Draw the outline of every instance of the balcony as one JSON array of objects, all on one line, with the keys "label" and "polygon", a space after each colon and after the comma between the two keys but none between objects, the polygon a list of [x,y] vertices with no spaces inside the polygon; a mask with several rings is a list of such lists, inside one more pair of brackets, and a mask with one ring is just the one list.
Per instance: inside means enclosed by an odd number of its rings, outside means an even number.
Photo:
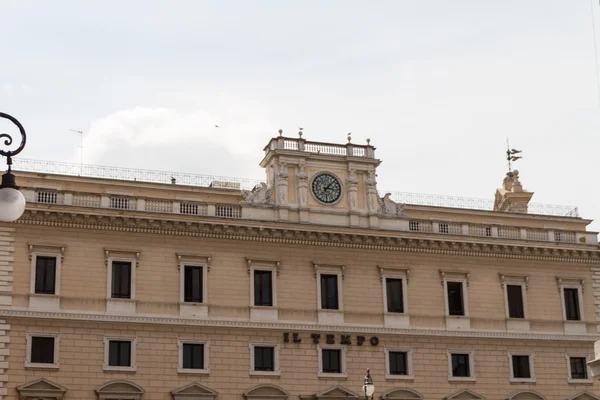
[{"label": "balcony", "polygon": [[375,148],[369,144],[365,145],[360,145],[349,143],[344,145],[322,142],[308,141],[302,138],[290,138],[281,136],[271,140],[264,150],[266,155],[273,151],[279,150],[296,151],[314,154],[336,156],[368,158],[375,159]]}]

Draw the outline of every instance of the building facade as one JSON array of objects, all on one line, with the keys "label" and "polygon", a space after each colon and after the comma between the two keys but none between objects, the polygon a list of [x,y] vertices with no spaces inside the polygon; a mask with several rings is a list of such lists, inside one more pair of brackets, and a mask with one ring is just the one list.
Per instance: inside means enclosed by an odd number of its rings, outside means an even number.
[{"label": "building facade", "polygon": [[590,221],[576,216],[543,215],[529,203],[533,193],[523,190],[517,170],[506,175],[491,210],[402,203],[377,191],[376,172],[380,164],[371,145],[321,143],[280,136],[269,140],[262,162],[267,180],[248,191],[246,181],[185,175],[169,176],[145,172],[134,177],[119,169],[83,169],[76,174],[54,172],[50,164],[16,175],[29,204],[23,217],[14,224],[0,224],[0,389],[4,399],[219,399],[360,399],[365,370],[370,367],[376,397],[386,400],[431,399],[600,399],[600,384],[592,379],[587,364],[593,357],[600,313],[600,251],[596,233],[585,230]]}]

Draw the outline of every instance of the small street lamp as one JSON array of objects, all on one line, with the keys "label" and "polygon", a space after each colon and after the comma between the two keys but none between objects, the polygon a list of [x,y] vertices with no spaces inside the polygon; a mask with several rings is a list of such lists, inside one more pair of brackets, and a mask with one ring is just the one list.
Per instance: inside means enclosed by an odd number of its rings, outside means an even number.
[{"label": "small street lamp", "polygon": [[[26,134],[25,130],[19,121],[10,115],[0,112],[0,118],[8,119],[19,128],[21,136],[21,144],[14,150],[4,150],[0,149],[0,155],[7,157],[7,161],[8,169],[6,173],[2,175],[0,187],[0,221],[5,222],[12,222],[21,217],[25,209],[25,198],[18,189],[20,188],[16,184],[15,176],[11,173],[12,157],[20,153],[26,145]],[[10,134],[0,132],[0,146],[10,146],[13,142],[13,138]]]},{"label": "small street lamp", "polygon": [[364,379],[363,391],[365,395],[365,400],[369,400],[369,398],[373,396],[375,388],[373,381],[370,375],[370,369],[367,369],[367,374]]}]

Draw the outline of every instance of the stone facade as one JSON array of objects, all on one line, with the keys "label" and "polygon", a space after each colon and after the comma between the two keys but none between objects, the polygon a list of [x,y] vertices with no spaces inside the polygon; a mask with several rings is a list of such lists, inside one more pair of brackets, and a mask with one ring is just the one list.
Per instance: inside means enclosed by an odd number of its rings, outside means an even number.
[{"label": "stone facade", "polygon": [[[573,380],[569,357],[593,358],[594,343],[598,336],[600,256],[595,233],[585,231],[589,220],[498,211],[484,211],[395,204],[388,196],[376,198],[374,147],[341,144],[344,151],[299,139],[292,146],[280,137],[272,140],[262,164],[267,172],[267,184],[250,191],[19,173],[18,180],[29,201],[26,213],[17,223],[0,225],[0,393],[4,399],[293,399],[359,399],[365,369],[370,367],[378,398],[385,399],[599,399],[600,385],[588,374]],[[311,193],[312,176],[323,171],[334,171],[347,192],[334,206],[319,204]],[[114,261],[131,263],[130,298],[114,298],[111,271]],[[36,278],[38,257],[56,260],[54,293],[39,293]],[[202,268],[202,301],[189,303],[185,297],[186,266]],[[272,304],[256,306],[254,270],[271,271]],[[130,365],[122,368],[109,365],[110,341],[131,343]],[[386,279],[402,279],[403,312],[388,311]],[[323,307],[321,274],[337,276],[337,310]],[[183,344],[203,344],[203,366],[192,371],[182,365]],[[507,285],[522,287],[524,318],[508,318]],[[54,344],[51,364],[31,360],[33,338],[50,338]],[[449,314],[448,282],[461,283],[464,313],[460,316]],[[252,356],[258,347],[273,348],[274,367],[268,370],[256,370]],[[514,377],[512,355],[529,356],[531,373],[527,380]],[[323,350],[341,350],[340,372],[323,371]],[[456,377],[452,370],[452,354],[468,354],[469,376]],[[406,374],[390,374],[390,351],[406,354]],[[575,289],[577,318],[566,318],[565,289]]]}]

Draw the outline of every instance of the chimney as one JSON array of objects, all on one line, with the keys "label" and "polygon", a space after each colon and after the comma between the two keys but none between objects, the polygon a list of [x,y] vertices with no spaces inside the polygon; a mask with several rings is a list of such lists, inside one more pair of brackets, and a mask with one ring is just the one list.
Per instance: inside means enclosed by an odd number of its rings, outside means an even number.
[{"label": "chimney", "polygon": [[521,213],[528,213],[528,204],[534,193],[530,192],[524,191],[522,185],[519,180],[519,172],[516,170],[507,173],[501,189],[497,189],[495,197],[494,211]]}]

